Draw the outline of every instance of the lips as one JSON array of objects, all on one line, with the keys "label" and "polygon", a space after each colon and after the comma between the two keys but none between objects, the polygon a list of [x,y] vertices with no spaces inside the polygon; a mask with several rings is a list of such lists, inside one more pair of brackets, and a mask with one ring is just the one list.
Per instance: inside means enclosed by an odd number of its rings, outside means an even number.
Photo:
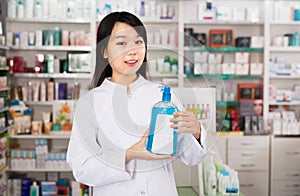
[{"label": "lips", "polygon": [[130,67],[136,66],[134,65],[139,61],[134,59],[132,60],[126,60],[125,63]]}]

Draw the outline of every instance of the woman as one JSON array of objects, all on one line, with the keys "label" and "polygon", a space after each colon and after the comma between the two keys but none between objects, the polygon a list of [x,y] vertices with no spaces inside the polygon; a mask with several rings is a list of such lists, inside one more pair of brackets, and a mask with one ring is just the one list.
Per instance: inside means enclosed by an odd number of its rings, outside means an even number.
[{"label": "woman", "polygon": [[[104,196],[127,195],[154,195],[173,196],[177,194],[172,165],[172,161],[175,157],[168,155],[157,155],[146,150],[146,145],[152,106],[161,99],[160,85],[146,80],[139,74],[144,72],[146,64],[147,40],[145,27],[137,17],[127,12],[116,12],[106,16],[99,25],[97,35],[97,63],[92,83],[92,90],[80,98],[77,103],[71,137],[67,154],[67,160],[73,171],[74,176],[77,181],[93,187],[94,195]],[[198,164],[205,153],[203,146],[205,137],[202,127],[191,112],[180,112],[172,114],[179,117],[171,119],[170,126],[178,129],[178,158],[188,165]],[[182,110],[182,105],[174,95],[172,101]],[[179,124],[173,124],[176,120]],[[200,145],[197,140],[201,140]]]}]

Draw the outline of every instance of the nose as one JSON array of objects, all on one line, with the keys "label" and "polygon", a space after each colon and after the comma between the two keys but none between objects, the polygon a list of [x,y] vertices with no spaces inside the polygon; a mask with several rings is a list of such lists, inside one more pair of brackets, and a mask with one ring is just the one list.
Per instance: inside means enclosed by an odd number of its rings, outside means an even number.
[{"label": "nose", "polygon": [[129,47],[127,51],[127,55],[136,55],[137,53],[137,48],[133,46]]}]

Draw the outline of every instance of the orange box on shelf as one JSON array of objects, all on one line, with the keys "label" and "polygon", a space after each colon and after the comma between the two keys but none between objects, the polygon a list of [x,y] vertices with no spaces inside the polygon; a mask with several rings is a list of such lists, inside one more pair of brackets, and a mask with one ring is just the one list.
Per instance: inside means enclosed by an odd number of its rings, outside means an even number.
[{"label": "orange box on shelf", "polygon": [[223,29],[215,30],[213,29],[209,31],[209,47],[214,47],[219,48],[225,46],[232,46],[233,38],[233,34],[232,30],[229,29],[225,30],[226,29],[222,30]]}]

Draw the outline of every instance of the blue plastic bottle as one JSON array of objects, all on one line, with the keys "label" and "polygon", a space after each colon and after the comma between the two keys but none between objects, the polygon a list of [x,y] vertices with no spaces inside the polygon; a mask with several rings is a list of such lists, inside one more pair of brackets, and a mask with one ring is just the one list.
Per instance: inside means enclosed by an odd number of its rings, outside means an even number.
[{"label": "blue plastic bottle", "polygon": [[[150,132],[148,137],[147,150],[153,153],[158,154],[169,154],[173,156],[177,155],[176,154],[177,142],[178,133],[172,128],[169,126],[171,125],[170,118],[176,118],[176,116],[173,116],[173,112],[177,112],[178,110],[177,106],[171,102],[171,98],[170,87],[164,86],[163,91],[162,101],[158,102],[153,106],[152,111],[150,126]],[[178,122],[174,123],[175,124]]]}]

